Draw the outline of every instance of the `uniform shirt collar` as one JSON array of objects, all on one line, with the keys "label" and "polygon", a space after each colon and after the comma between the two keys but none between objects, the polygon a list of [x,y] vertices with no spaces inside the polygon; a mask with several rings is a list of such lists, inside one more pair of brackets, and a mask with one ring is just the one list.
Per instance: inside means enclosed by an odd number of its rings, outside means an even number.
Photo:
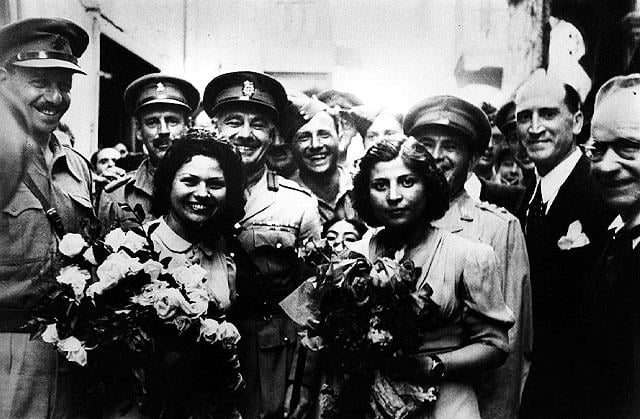
[{"label": "uniform shirt collar", "polygon": [[135,176],[135,180],[134,185],[136,188],[141,190],[150,196],[154,195],[153,194],[153,183],[155,170],[152,166],[149,159],[147,157],[141,164],[136,171]]},{"label": "uniform shirt collar", "polygon": [[[48,145],[48,149],[52,152],[53,156],[51,165],[52,171],[56,166],[56,165],[64,163],[71,175],[75,177],[77,181],[82,181],[84,178],[83,174],[80,168],[75,164],[71,164],[67,157],[67,153],[73,153],[73,151],[67,148],[62,146],[56,136],[52,132]],[[60,163],[57,161],[60,160]]]},{"label": "uniform shirt collar", "polygon": [[581,156],[581,152],[576,148],[571,154],[544,176],[539,175],[536,168],[536,174],[537,184],[541,186],[542,201],[546,204],[546,211],[548,212],[551,205],[555,199],[561,186],[565,183],[571,173],[577,164]]},{"label": "uniform shirt collar", "polygon": [[469,175],[467,180],[464,185],[464,189],[471,198],[478,202],[480,201],[481,190],[482,188],[482,184],[480,180],[475,173],[471,172]]}]

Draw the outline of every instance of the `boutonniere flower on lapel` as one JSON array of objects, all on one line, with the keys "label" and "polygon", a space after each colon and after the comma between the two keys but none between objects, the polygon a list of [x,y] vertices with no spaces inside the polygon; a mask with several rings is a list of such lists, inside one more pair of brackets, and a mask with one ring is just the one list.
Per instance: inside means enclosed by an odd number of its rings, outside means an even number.
[{"label": "boutonniere flower on lapel", "polygon": [[569,225],[567,233],[558,240],[558,247],[562,250],[568,250],[583,247],[589,244],[590,240],[582,230],[581,221],[577,220]]}]

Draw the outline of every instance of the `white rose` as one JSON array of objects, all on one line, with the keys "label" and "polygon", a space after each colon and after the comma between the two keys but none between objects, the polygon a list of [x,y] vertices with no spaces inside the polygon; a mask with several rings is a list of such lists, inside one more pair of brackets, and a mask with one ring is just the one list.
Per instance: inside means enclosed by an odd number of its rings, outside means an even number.
[{"label": "white rose", "polygon": [[200,316],[204,315],[207,312],[210,299],[207,289],[201,288],[203,289],[193,289],[188,292],[188,297],[191,302],[190,306],[193,315]]},{"label": "white rose", "polygon": [[89,247],[84,251],[83,256],[86,261],[95,266],[99,265],[98,264],[97,260],[95,258],[93,247]]},{"label": "white rose", "polygon": [[57,326],[54,322],[54,324],[49,324],[45,330],[42,334],[41,337],[44,342],[49,343],[56,344],[59,340],[58,332],[57,331]]},{"label": "white rose", "polygon": [[147,239],[144,237],[132,231],[128,231],[125,235],[124,241],[122,244],[122,246],[127,248],[134,253],[144,248],[147,243]]},{"label": "white rose", "polygon": [[238,330],[234,324],[224,321],[220,323],[217,332],[217,340],[221,341],[223,345],[227,348],[229,348],[236,345],[240,339],[240,334]]},{"label": "white rose", "polygon": [[114,252],[118,250],[123,244],[125,240],[125,233],[122,229],[118,228],[111,231],[106,235],[104,239],[104,243],[110,247]]},{"label": "white rose", "polygon": [[156,299],[156,296],[159,291],[160,290],[165,288],[169,285],[165,282],[161,281],[155,281],[150,283],[143,286],[140,294],[132,297],[131,300],[133,303],[138,304],[144,306],[149,306],[153,305]]},{"label": "white rose", "polygon": [[136,273],[144,268],[137,258],[132,258],[123,251],[114,253],[110,254],[107,258],[97,269],[96,273],[98,277],[99,281],[91,285],[87,291],[87,295],[92,297],[96,294],[101,294],[106,290],[114,287],[126,276],[131,273]]},{"label": "white rose", "polygon": [[143,264],[143,271],[151,276],[151,281],[157,281],[160,274],[161,274],[164,267],[163,266],[160,262],[152,260],[149,260]]},{"label": "white rose", "polygon": [[182,266],[174,269],[170,272],[176,280],[180,284],[184,285],[187,290],[195,288],[199,288],[202,284],[204,280],[205,276],[207,272],[199,265],[192,265],[188,267]]},{"label": "white rose", "polygon": [[76,256],[81,252],[84,247],[88,245],[84,239],[80,234],[74,233],[66,233],[63,237],[59,244],[59,251],[64,255],[70,257]]},{"label": "white rose", "polygon": [[154,307],[159,317],[164,320],[170,319],[177,314],[180,309],[185,314],[192,314],[190,306],[180,291],[174,288],[168,288],[157,291],[154,303]]},{"label": "white rose", "polygon": [[56,278],[59,283],[70,285],[73,289],[76,299],[79,300],[84,296],[84,291],[87,281],[91,278],[91,274],[87,271],[82,269],[75,265],[71,265],[62,268],[59,275]]},{"label": "white rose", "polygon": [[204,319],[201,321],[200,334],[198,340],[203,339],[208,342],[211,343],[215,342],[217,338],[217,333],[220,323],[213,319]]},{"label": "white rose", "polygon": [[76,337],[70,336],[69,338],[63,339],[58,342],[58,350],[64,353],[66,357],[66,359],[72,362],[75,362],[82,366],[85,366],[87,362],[87,354],[83,344]]}]

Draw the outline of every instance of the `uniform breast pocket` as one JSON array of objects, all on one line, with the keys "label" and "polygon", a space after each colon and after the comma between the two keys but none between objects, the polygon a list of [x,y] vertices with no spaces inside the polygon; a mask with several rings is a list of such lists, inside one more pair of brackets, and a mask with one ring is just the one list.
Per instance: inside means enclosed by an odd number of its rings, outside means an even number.
[{"label": "uniform breast pocket", "polygon": [[296,229],[292,227],[283,225],[264,225],[254,224],[251,229],[253,233],[253,242],[254,248],[258,248],[262,246],[268,246],[280,249],[294,248],[296,244]]},{"label": "uniform breast pocket", "polygon": [[27,189],[19,189],[13,199],[0,213],[0,259],[3,264],[18,264],[41,259],[49,252],[52,245],[53,237],[52,231],[41,204]]}]

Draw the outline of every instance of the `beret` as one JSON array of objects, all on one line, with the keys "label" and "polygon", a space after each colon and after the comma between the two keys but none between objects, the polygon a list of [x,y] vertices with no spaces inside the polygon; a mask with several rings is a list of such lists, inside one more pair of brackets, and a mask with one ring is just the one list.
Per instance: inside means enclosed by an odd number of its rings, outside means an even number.
[{"label": "beret", "polygon": [[199,93],[195,87],[190,83],[183,79],[159,73],[152,73],[143,76],[135,80],[125,89],[124,96],[125,109],[131,115],[135,115],[139,109],[145,106],[153,104],[169,104],[183,107],[190,113],[196,109],[199,103],[200,97]]},{"label": "beret", "polygon": [[222,74],[216,77],[206,86],[203,97],[203,108],[210,117],[214,117],[217,109],[222,105],[231,103],[246,104],[254,104],[274,112],[278,115],[282,113],[288,102],[287,95],[283,86],[275,79],[267,75],[261,73],[250,71],[240,71]]},{"label": "beret", "polygon": [[515,128],[516,124],[515,108],[515,104],[513,101],[509,101],[500,108],[496,114],[494,122],[502,134],[506,136],[509,131]]},{"label": "beret", "polygon": [[308,97],[301,93],[295,96],[289,96],[293,100],[288,100],[287,104],[280,114],[279,124],[280,132],[286,143],[290,143],[299,129],[305,125],[315,116],[319,113],[328,110],[328,106],[324,103],[316,99]]},{"label": "beret", "polygon": [[485,113],[478,107],[455,96],[441,95],[429,98],[412,106],[406,115],[403,122],[403,129],[406,135],[412,135],[420,128],[434,125],[447,126],[457,131],[470,141],[472,149],[478,152],[483,152],[488,145],[491,135],[491,125]]},{"label": "beret", "polygon": [[77,73],[87,74],[78,66],[78,59],[88,47],[89,37],[86,31],[76,24],[68,20],[56,18],[33,18],[18,21],[0,28],[0,55],[2,63],[8,63],[16,66],[38,68],[65,68]]}]

